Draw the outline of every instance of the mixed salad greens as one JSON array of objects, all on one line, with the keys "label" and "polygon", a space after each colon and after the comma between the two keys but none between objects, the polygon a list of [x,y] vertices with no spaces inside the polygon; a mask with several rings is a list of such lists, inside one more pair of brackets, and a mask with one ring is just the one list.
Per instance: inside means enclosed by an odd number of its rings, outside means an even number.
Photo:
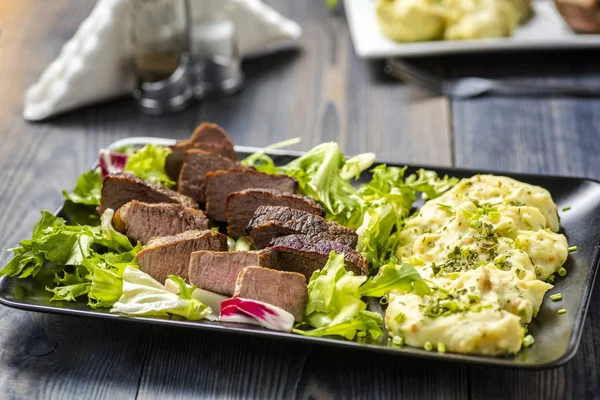
[{"label": "mixed salad greens", "polygon": [[[431,171],[421,170],[406,177],[406,168],[379,165],[371,169],[372,180],[356,186],[355,179],[372,166],[375,158],[371,152],[346,159],[335,142],[320,144],[286,165],[277,166],[264,149],[242,160],[243,165],[252,166],[259,172],[288,175],[297,179],[301,193],[319,202],[326,209],[326,217],[358,232],[358,250],[369,262],[371,276],[356,276],[345,268],[343,255],[332,252],[324,268],[314,273],[308,284],[308,299],[304,321],[293,328],[295,333],[312,336],[338,335],[348,339],[369,336],[375,339],[382,334],[382,318],[379,313],[368,311],[363,297],[382,298],[393,289],[424,295],[431,289],[410,264],[400,264],[394,253],[400,241],[398,235],[419,194],[432,199],[452,187],[459,180],[445,176],[441,178]],[[53,295],[50,301],[72,301],[87,297],[87,304],[94,309],[104,308],[116,313],[140,316],[182,318],[196,320],[210,317],[212,310],[208,303],[219,305],[220,299],[185,283],[180,277],[170,276],[169,285],[164,285],[139,270],[134,258],[142,244],[132,244],[128,238],[112,227],[113,210],[108,209],[97,222],[68,226],[66,221],[45,211],[34,228],[31,239],[21,241],[18,247],[6,250],[13,252],[14,258],[1,270],[0,274],[21,278],[34,277],[38,274],[49,273],[53,274],[53,286],[47,288]],[[100,155],[100,168],[82,174],[71,192],[63,192],[66,201],[93,214],[100,201],[103,176],[116,172],[129,172],[145,180],[172,188],[176,185],[165,172],[165,161],[171,149],[147,144],[142,149],[124,148],[114,152],[103,150]],[[266,306],[262,304],[243,304],[235,301],[227,304],[233,315]],[[248,241],[229,239],[230,250],[249,249]]]}]

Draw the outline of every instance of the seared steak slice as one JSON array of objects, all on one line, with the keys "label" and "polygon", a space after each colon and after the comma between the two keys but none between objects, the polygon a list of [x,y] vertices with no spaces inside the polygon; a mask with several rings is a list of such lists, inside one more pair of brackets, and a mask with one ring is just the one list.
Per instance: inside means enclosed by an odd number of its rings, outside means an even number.
[{"label": "seared steak slice", "polygon": [[167,157],[165,165],[165,169],[168,175],[174,180],[178,179],[184,160],[184,155],[186,151],[195,148],[204,150],[211,153],[220,155],[226,158],[236,160],[236,155],[233,144],[227,133],[221,127],[216,124],[208,123],[202,123],[196,129],[189,139],[180,141],[169,147],[173,151]]},{"label": "seared steak slice", "polygon": [[200,251],[192,253],[189,265],[189,279],[190,283],[206,290],[229,296],[233,294],[237,277],[241,270],[248,266],[258,266],[268,268],[277,268],[277,256],[273,250],[262,250],[260,251],[242,251],[228,252]]},{"label": "seared steak slice", "polygon": [[359,275],[368,275],[368,265],[366,259],[353,249],[349,247],[336,242],[328,241],[320,241],[313,243],[305,241],[306,235],[290,235],[275,239],[268,247],[277,251],[278,257],[278,262],[282,270],[297,272],[303,274],[308,282],[314,271],[322,269],[327,262],[330,252],[334,251],[338,254],[344,254],[344,257],[347,269]]},{"label": "seared steak slice", "polygon": [[135,241],[140,241],[144,246],[152,237],[160,237],[173,235],[190,230],[204,230],[209,229],[210,222],[202,211],[185,207],[180,204],[164,203],[149,204],[134,200],[127,203],[117,210],[113,218],[113,224],[117,230],[125,234],[131,239]]},{"label": "seared steak slice", "polygon": [[99,208],[100,213],[109,208],[116,210],[130,201],[135,200],[147,203],[178,203],[189,208],[198,208],[198,204],[191,198],[159,185],[153,184],[145,181],[132,174],[122,173],[107,175],[103,181],[101,196],[101,204]]},{"label": "seared steak slice", "polygon": [[227,251],[227,236],[211,230],[192,230],[175,235],[151,239],[147,244],[136,256],[137,263],[142,271],[148,274],[163,284],[169,275],[178,275],[187,281],[190,257],[192,253],[200,250]]},{"label": "seared steak slice", "polygon": [[226,207],[226,211],[228,226],[228,234],[234,238],[247,235],[246,229],[257,208],[261,206],[283,206],[304,211],[316,215],[323,215],[323,210],[322,206],[312,199],[305,196],[288,193],[284,193],[271,189],[248,189],[230,194],[227,199]]},{"label": "seared steak slice", "polygon": [[178,191],[183,194],[192,197],[201,204],[206,203],[206,194],[205,179],[208,172],[220,170],[238,170],[245,169],[240,164],[230,159],[198,149],[193,149],[185,152],[185,160],[179,176],[178,185]]},{"label": "seared steak slice", "polygon": [[304,277],[300,274],[292,272],[285,272],[254,266],[250,266],[242,269],[236,281],[233,297],[237,297],[261,301],[281,308],[291,313],[297,322],[302,321],[305,307],[308,297],[307,285]]},{"label": "seared steak slice", "polygon": [[206,212],[209,217],[215,221],[226,222],[226,201],[228,196],[232,193],[251,188],[255,188],[276,189],[285,193],[294,193],[298,186],[297,180],[284,175],[274,175],[256,172],[252,170],[232,171],[217,171],[206,173]]},{"label": "seared steak slice", "polygon": [[305,241],[309,242],[328,241],[333,241],[354,248],[357,243],[357,236],[356,232],[337,223],[307,212],[287,207],[269,206],[260,206],[255,212],[253,217],[247,227],[249,238],[254,247],[258,249],[266,247],[274,238],[291,234],[302,234],[307,235]]}]

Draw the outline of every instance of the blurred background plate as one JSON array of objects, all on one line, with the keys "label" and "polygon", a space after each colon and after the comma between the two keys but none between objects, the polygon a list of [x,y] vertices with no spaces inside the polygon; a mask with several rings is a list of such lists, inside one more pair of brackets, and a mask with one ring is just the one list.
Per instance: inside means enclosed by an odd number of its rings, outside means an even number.
[{"label": "blurred background plate", "polygon": [[344,5],[354,47],[358,56],[364,58],[377,58],[438,55],[460,53],[472,53],[492,51],[570,49],[600,47],[600,34],[587,35],[574,33],[562,18],[551,1],[534,1],[535,14],[532,19],[517,29],[511,38],[500,38],[457,41],[440,41],[405,43],[395,42],[382,34],[376,21],[375,10],[375,0],[344,0]]}]

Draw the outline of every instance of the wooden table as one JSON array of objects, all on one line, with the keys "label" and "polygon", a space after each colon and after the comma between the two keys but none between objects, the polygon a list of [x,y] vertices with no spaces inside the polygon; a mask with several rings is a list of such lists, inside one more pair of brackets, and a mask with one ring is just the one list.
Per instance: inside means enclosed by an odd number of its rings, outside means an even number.
[{"label": "wooden table", "polygon": [[[121,137],[137,135],[185,138],[201,121],[214,121],[225,127],[237,144],[260,146],[296,136],[302,137],[301,150],[327,140],[338,141],[347,154],[374,150],[379,158],[397,162],[569,175],[600,178],[600,99],[532,98],[485,98],[453,103],[382,76],[381,63],[360,61],[354,54],[343,12],[329,13],[319,1],[269,0],[276,9],[299,22],[303,27],[302,50],[285,52],[247,62],[244,66],[248,81],[244,91],[233,97],[201,102],[180,114],[158,118],[141,115],[128,98],[78,111],[41,123],[26,123],[21,116],[24,90],[32,84],[89,12],[94,1],[72,0],[0,0],[0,205],[0,246],[9,247],[29,235],[41,209],[54,209],[61,201],[60,188],[70,188],[96,157],[98,149]],[[142,325],[132,323],[38,314],[0,307],[0,391],[2,398],[143,398],[228,397],[321,399],[326,398],[517,398],[536,399],[591,398],[600,396],[600,290],[595,292],[579,351],[572,362],[555,370],[524,372],[421,361],[256,338]],[[544,80],[560,74],[564,79],[598,81],[598,52],[448,58],[428,61],[452,76],[480,74],[496,75],[526,71],[529,76]]]}]

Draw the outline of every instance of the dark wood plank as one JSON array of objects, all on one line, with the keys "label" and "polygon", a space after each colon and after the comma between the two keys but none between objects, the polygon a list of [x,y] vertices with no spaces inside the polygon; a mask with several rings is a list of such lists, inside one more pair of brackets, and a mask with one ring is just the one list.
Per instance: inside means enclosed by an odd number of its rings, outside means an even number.
[{"label": "dark wood plank", "polygon": [[[456,162],[457,166],[463,167],[549,174],[580,176],[600,179],[600,99],[534,98],[495,98],[489,97],[475,100],[452,102]],[[600,302],[600,288],[596,285],[579,351],[573,361],[565,366],[554,370],[526,373],[492,369],[474,369],[470,375],[472,397],[484,399],[500,398],[547,399],[580,398],[598,398],[600,391],[600,338],[600,313],[594,305]],[[600,60],[593,52],[573,52],[556,54],[544,53],[508,57],[491,56],[483,60],[467,57],[446,61],[448,70],[456,77],[474,75],[489,77],[508,77],[549,82],[568,82],[584,85],[600,84],[600,76],[597,72]]]},{"label": "dark wood plank", "polygon": [[[60,189],[72,187],[78,175],[87,169],[97,156],[97,149],[125,136],[187,137],[198,123],[207,120],[221,123],[239,144],[262,146],[294,136],[302,137],[301,150],[326,140],[337,140],[348,153],[375,151],[381,158],[401,162],[449,165],[451,160],[448,103],[383,77],[380,64],[365,63],[354,55],[343,15],[329,15],[320,2],[308,4],[289,0],[268,1],[280,11],[299,21],[305,30],[300,51],[290,51],[246,62],[247,84],[243,91],[235,96],[201,102],[179,114],[157,118],[139,114],[129,98],[72,112],[42,123],[26,123],[21,119],[23,92],[55,56],[93,6],[92,0],[20,1],[0,0],[0,74],[11,79],[0,80],[3,105],[0,109],[0,203],[6,212],[0,213],[0,242],[5,248],[15,245],[18,239],[28,237],[41,209],[52,209],[61,202]],[[371,397],[374,392],[382,397],[446,395],[450,398],[463,398],[466,394],[465,368],[459,367],[443,374],[436,366],[354,352],[344,353],[329,349],[256,338],[153,327],[123,322],[110,322],[53,315],[40,315],[0,307],[0,384],[4,398],[108,398],[227,397],[286,398]],[[2,253],[0,264],[9,258]]]}]

